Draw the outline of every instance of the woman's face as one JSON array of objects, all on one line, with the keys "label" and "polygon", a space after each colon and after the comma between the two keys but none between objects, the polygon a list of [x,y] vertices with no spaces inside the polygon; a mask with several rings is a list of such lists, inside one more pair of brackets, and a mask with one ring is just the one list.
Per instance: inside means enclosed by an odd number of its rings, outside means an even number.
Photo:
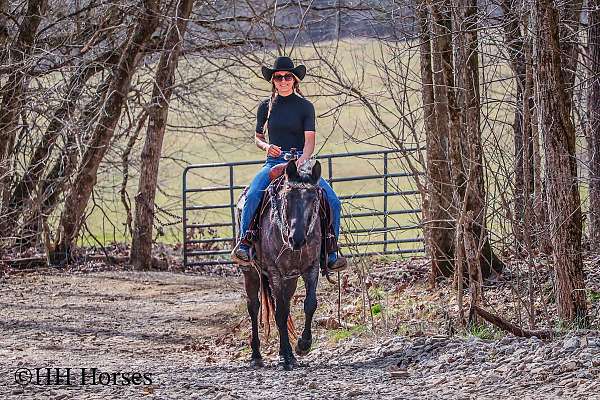
[{"label": "woman's face", "polygon": [[282,71],[277,71],[273,73],[272,80],[279,94],[286,95],[290,94],[293,90],[295,79],[294,75],[290,72]]}]

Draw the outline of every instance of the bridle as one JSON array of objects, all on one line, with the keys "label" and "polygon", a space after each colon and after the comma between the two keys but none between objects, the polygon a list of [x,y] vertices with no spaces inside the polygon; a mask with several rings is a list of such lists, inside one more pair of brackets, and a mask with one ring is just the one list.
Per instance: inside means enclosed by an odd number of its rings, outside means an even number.
[{"label": "bridle", "polygon": [[308,183],[292,182],[286,181],[282,190],[277,194],[278,199],[273,198],[271,210],[271,219],[278,225],[282,238],[283,247],[293,251],[300,251],[303,249],[297,250],[293,250],[288,241],[290,227],[287,218],[287,200],[286,202],[287,193],[291,190],[316,190],[317,194],[311,206],[313,212],[308,227],[304,233],[307,239],[313,232],[319,217],[319,210],[322,193],[320,187],[316,185]]}]

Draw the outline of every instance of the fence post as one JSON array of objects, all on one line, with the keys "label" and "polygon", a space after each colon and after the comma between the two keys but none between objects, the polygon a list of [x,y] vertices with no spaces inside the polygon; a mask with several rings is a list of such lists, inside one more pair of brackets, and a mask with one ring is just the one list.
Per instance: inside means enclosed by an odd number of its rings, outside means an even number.
[{"label": "fence post", "polygon": [[187,266],[187,206],[187,174],[189,170],[189,167],[185,167],[183,174],[183,181],[182,185],[183,189],[183,197],[182,201],[183,207],[183,249],[182,248],[183,254],[183,268],[185,269]]},{"label": "fence post", "polygon": [[332,174],[332,158],[330,157],[328,157],[328,182],[333,189]]},{"label": "fence post", "polygon": [[232,239],[233,237],[232,249],[235,245],[236,239],[235,212],[234,191],[234,172],[233,165],[229,165],[229,181],[230,203],[231,218],[232,226]]},{"label": "fence post", "polygon": [[384,177],[384,186],[383,190],[384,194],[383,198],[384,204],[384,218],[383,222],[384,234],[384,245],[383,252],[385,253],[387,252],[388,230],[387,232],[388,224],[388,209],[387,205],[388,201],[388,152],[385,152],[383,160],[384,164],[384,171],[383,169]]}]

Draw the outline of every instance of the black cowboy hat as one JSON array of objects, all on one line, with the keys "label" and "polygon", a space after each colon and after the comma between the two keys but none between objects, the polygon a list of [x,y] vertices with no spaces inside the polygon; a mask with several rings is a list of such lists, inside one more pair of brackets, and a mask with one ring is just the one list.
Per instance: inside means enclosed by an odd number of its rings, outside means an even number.
[{"label": "black cowboy hat", "polygon": [[281,71],[288,71],[293,73],[299,80],[303,79],[306,73],[306,69],[305,65],[301,64],[295,67],[293,61],[288,57],[283,56],[277,58],[274,63],[273,68],[269,68],[264,66],[261,67],[261,71],[263,76],[265,80],[270,81],[274,72]]}]

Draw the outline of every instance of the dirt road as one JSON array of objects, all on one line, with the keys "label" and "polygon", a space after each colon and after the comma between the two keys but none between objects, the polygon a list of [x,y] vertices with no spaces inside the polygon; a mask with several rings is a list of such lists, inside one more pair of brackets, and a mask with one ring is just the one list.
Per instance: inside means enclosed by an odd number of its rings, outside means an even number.
[{"label": "dirt road", "polygon": [[[449,398],[600,398],[600,337],[594,332],[584,332],[550,343],[506,337],[496,341],[482,341],[476,338],[446,337],[413,338],[395,337],[371,337],[366,342],[350,338],[333,346],[317,338],[314,351],[302,360],[303,366],[287,374],[277,369],[275,353],[267,354],[267,367],[261,370],[250,370],[243,360],[249,355],[244,334],[247,327],[240,277],[213,277],[164,272],[101,272],[10,275],[0,282],[0,399],[190,399],[361,398],[434,399]],[[317,328],[315,336],[322,339],[324,328]],[[55,370],[45,368],[60,368],[58,385]]]},{"label": "dirt road", "polygon": [[[181,385],[186,377],[181,375],[182,370],[188,372],[202,368],[206,357],[202,351],[189,347],[223,334],[239,314],[238,308],[242,302],[240,280],[157,272],[99,272],[91,273],[50,275],[46,274],[12,275],[0,286],[0,398],[68,398],[111,399],[144,397],[152,392],[164,399],[171,384]],[[27,368],[37,375],[34,368],[71,368],[74,385],[60,385],[32,384],[21,386],[16,384],[14,374],[19,368]],[[98,372],[136,372],[152,375],[151,384],[129,385],[100,384],[88,385],[93,377],[91,368],[97,368]],[[81,385],[82,367],[91,376],[86,385]],[[188,381],[196,380],[198,375],[191,374]]]}]

